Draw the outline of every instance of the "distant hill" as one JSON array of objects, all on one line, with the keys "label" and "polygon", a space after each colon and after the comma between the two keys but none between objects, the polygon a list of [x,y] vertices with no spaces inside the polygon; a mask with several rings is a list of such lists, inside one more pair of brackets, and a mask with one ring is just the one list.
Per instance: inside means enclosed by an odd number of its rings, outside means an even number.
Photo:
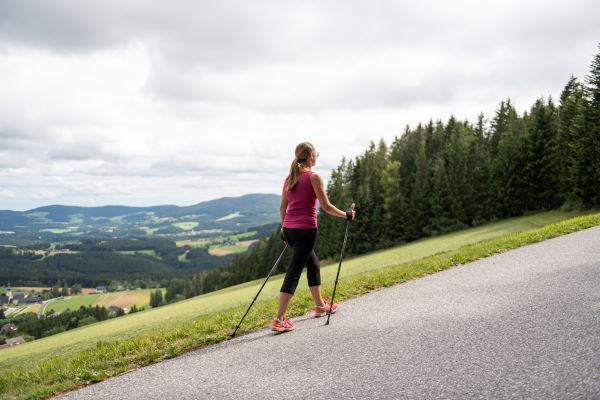
[{"label": "distant hill", "polygon": [[279,206],[280,196],[272,194],[250,194],[238,197],[225,197],[188,206],[164,205],[145,207],[133,207],[117,205],[110,205],[98,207],[88,207],[57,205],[51,205],[20,212],[0,209],[0,245],[22,244],[23,240],[30,241],[59,241],[84,236],[107,237],[150,236],[190,236],[218,231],[233,232],[245,231],[249,227],[274,223],[279,220]]}]

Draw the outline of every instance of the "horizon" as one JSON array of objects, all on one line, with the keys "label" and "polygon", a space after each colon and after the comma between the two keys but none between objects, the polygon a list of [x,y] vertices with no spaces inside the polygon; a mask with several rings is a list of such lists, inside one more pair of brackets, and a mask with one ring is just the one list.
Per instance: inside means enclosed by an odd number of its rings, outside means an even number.
[{"label": "horizon", "polygon": [[274,193],[247,193],[237,196],[225,196],[199,201],[189,204],[163,204],[141,205],[113,204],[108,204],[93,206],[85,206],[74,204],[59,204],[55,203],[51,204],[47,204],[32,208],[20,210],[12,209],[0,209],[0,211],[26,212],[42,208],[59,206],[60,207],[94,208],[113,207],[143,208],[164,207],[174,206],[177,207],[187,207],[209,202],[232,198],[239,198],[252,195],[267,195],[280,196],[280,194]]}]

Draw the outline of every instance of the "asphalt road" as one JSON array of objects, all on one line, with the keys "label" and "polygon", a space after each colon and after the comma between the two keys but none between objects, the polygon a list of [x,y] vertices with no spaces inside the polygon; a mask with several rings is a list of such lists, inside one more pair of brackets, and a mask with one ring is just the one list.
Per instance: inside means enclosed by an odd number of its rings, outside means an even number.
[{"label": "asphalt road", "polygon": [[308,315],[295,319],[298,329],[278,336],[263,330],[148,367],[66,394],[63,399],[410,399],[600,399],[600,226],[457,267],[344,302],[327,327],[323,320]]}]

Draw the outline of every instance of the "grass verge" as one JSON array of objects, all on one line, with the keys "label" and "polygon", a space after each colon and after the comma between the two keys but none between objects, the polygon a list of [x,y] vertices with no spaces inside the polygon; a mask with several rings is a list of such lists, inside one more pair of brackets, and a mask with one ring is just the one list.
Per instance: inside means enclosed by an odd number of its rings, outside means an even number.
[{"label": "grass verge", "polygon": [[[41,398],[102,380],[145,365],[165,359],[224,340],[238,321],[248,305],[244,305],[206,315],[188,323],[132,338],[107,342],[99,341],[94,348],[63,357],[55,357],[38,362],[19,366],[0,375],[0,393],[3,398],[13,399],[28,398]],[[504,235],[498,238],[464,246],[455,250],[353,276],[340,280],[335,298],[342,300],[358,296],[377,289],[389,286],[508,250],[600,225],[600,213],[570,219],[528,231]],[[250,331],[267,325],[271,320],[276,304],[276,298],[256,303],[239,333]],[[302,315],[313,307],[309,293],[299,293],[295,298],[289,311],[290,316]],[[323,294],[330,295],[333,288],[332,284],[323,286]]]}]

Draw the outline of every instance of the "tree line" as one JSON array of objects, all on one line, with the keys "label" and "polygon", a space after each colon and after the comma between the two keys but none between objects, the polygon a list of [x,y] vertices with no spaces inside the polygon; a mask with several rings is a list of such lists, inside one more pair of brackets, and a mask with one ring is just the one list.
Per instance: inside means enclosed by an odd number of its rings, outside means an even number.
[{"label": "tree line", "polygon": [[[371,144],[363,153],[351,160],[344,159],[332,173],[327,189],[331,202],[342,208],[357,203],[357,219],[353,221],[346,252],[355,255],[442,233],[531,212],[561,208],[566,210],[596,208],[600,206],[600,53],[592,61],[589,74],[583,82],[572,76],[563,89],[559,99],[540,98],[527,110],[520,113],[509,99],[502,101],[489,122],[481,114],[475,123],[450,117],[446,122],[432,121],[408,128],[389,145],[382,140]],[[198,273],[191,279],[180,282],[169,292],[188,297],[266,276],[283,246],[276,230],[270,237],[262,239],[246,253],[235,258],[229,265]],[[344,222],[320,211],[317,253],[321,259],[339,257]],[[279,272],[284,272],[290,257],[290,251],[279,267]]]},{"label": "tree line", "polygon": [[[49,336],[79,327],[112,318],[124,315],[124,310],[120,308],[113,310],[97,306],[80,307],[78,310],[67,310],[58,314],[50,310],[49,315],[45,315],[39,316],[34,313],[23,313],[16,316],[5,319],[4,315],[0,315],[0,325],[11,323],[15,324],[18,328],[17,332],[9,333],[0,335],[0,342],[2,342],[7,338],[22,335],[29,341]],[[134,306],[130,309],[129,313],[143,311]]]}]

